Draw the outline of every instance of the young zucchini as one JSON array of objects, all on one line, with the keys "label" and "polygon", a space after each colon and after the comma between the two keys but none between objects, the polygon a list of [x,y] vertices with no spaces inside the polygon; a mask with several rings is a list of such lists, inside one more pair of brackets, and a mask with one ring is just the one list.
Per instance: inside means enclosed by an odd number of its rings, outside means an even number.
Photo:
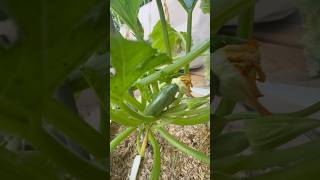
[{"label": "young zucchini", "polygon": [[179,89],[179,87],[175,84],[169,84],[161,90],[159,94],[153,99],[145,109],[144,112],[145,115],[150,116],[157,116],[161,113],[163,109],[169,106],[174,100],[175,96]]}]

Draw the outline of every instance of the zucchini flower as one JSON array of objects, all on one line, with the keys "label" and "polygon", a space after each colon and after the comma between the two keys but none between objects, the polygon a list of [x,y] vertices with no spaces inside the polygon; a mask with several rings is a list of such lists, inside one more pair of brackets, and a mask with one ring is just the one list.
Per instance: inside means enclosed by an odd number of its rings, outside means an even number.
[{"label": "zucchini flower", "polygon": [[239,45],[228,45],[215,51],[212,55],[212,59],[211,68],[214,74],[218,79],[219,85],[217,88],[217,84],[213,84],[213,88],[217,90],[217,94],[223,97],[236,101],[244,102],[251,106],[253,106],[257,111],[263,115],[270,115],[270,112],[265,108],[258,102],[258,98],[262,96],[261,92],[259,90],[256,85],[256,81],[264,82],[266,79],[264,72],[262,70],[260,63],[260,55],[258,47],[256,41],[250,41],[246,43]]},{"label": "zucchini flower", "polygon": [[171,82],[177,84],[181,92],[182,92],[188,96],[189,97],[195,97],[191,94],[192,92],[191,88],[193,87],[191,80],[191,76],[190,74],[186,74],[181,76],[177,78],[174,78]]}]

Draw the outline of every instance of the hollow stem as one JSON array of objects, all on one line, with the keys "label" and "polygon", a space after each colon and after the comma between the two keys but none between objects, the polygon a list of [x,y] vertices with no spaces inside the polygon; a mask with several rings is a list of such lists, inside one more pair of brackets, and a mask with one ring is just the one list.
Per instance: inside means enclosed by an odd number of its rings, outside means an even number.
[{"label": "hollow stem", "polygon": [[253,30],[254,18],[254,14],[255,10],[254,8],[255,4],[253,3],[252,3],[250,8],[249,8],[239,16],[238,21],[237,36],[240,38],[250,39],[252,35]]},{"label": "hollow stem", "polygon": [[161,70],[158,71],[138,81],[137,84],[142,86],[145,85],[149,84],[157,80],[165,75],[167,75],[178,70],[180,68],[184,66],[189,63],[197,57],[199,56],[207,50],[210,46],[210,42],[211,41],[207,40],[203,42],[203,43],[186,55],[175,60],[174,63],[167,66]]},{"label": "hollow stem", "polygon": [[158,9],[161,22],[162,27],[163,35],[164,40],[167,54],[170,58],[172,57],[171,53],[171,49],[169,41],[169,37],[167,28],[167,24],[164,13],[163,6],[161,0],[156,0],[157,5]]},{"label": "hollow stem", "polygon": [[[186,54],[187,54],[191,51],[192,39],[192,11],[188,11],[187,29],[187,33],[186,48]],[[185,67],[184,72],[185,74],[189,73],[189,62]]]},{"label": "hollow stem", "polygon": [[142,154],[140,154],[143,159],[145,152],[145,150],[147,145],[148,137],[148,130],[146,130],[142,145],[141,146],[140,153]]}]

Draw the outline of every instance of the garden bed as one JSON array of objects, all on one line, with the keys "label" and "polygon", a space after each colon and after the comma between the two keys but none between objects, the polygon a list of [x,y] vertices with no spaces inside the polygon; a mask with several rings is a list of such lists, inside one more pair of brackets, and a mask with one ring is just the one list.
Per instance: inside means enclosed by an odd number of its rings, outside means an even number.
[{"label": "garden bed", "polygon": [[[161,155],[161,175],[160,179],[210,179],[210,170],[208,166],[195,159],[190,157],[171,146],[156,133],[156,138],[159,142]],[[200,124],[202,125],[188,126],[182,126],[170,125],[166,127],[169,133],[176,137],[181,142],[208,155],[210,152],[210,131],[209,124]],[[118,180],[129,179],[130,170],[135,156],[137,152],[135,148],[136,139],[134,133],[131,136],[118,146],[117,151],[114,152],[111,157],[111,180]],[[140,179],[149,179],[152,167],[152,149],[148,145],[146,152],[143,166],[140,166]],[[118,133],[121,132],[125,128],[117,126],[115,123],[112,123],[111,130],[111,139]]]}]

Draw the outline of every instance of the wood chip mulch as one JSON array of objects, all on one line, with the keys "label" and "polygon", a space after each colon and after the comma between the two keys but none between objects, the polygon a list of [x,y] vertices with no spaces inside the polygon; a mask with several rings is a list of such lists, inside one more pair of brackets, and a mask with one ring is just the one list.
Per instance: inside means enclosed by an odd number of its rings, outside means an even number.
[{"label": "wood chip mulch", "polygon": [[[160,146],[161,158],[161,175],[160,179],[165,180],[175,180],[179,179],[188,180],[205,180],[210,179],[210,167],[181,152],[167,142],[156,132],[155,136]],[[210,130],[208,124],[200,124],[202,125],[187,126],[168,125],[166,128],[170,134],[177,138],[181,142],[208,155],[210,154]],[[121,143],[111,156],[111,180],[128,180],[133,160],[137,153],[135,147],[135,134],[133,134],[127,139]],[[147,180],[150,178],[152,167],[152,150],[151,145],[148,145],[142,167],[140,164],[139,180]],[[117,128],[117,132],[112,133],[111,138],[113,139],[115,135],[126,128],[119,126],[111,126],[111,128]]]}]

